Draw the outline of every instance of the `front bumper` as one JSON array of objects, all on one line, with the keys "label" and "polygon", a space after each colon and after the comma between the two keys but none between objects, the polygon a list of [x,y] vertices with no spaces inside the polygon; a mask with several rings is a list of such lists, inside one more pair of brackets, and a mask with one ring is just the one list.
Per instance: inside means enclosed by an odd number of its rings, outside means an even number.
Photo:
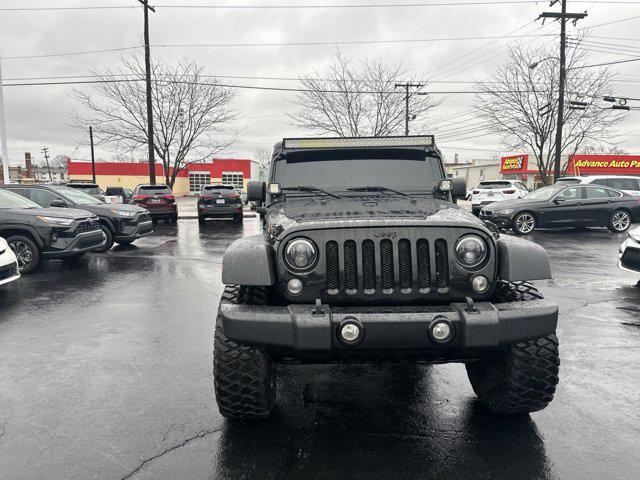
[{"label": "front bumper", "polygon": [[43,252],[43,259],[57,259],[64,258],[99,249],[105,246],[106,238],[102,230],[96,230],[79,234],[73,238],[61,237],[51,244],[51,248]]},{"label": "front bumper", "polygon": [[20,278],[19,269],[14,254],[6,254],[0,255],[0,285],[6,284],[16,280]]},{"label": "front bumper", "polygon": [[153,223],[150,219],[139,223],[136,225],[126,225],[126,224],[122,226],[122,231],[115,235],[115,241],[133,241],[142,237],[150,235],[153,233]]},{"label": "front bumper", "polygon": [[640,273],[640,243],[629,237],[629,238],[622,243],[619,249],[619,259],[618,266],[620,269],[636,273]]},{"label": "front bumper", "polygon": [[[473,304],[471,310],[467,304],[459,303],[443,306],[387,307],[339,307],[307,305],[270,306],[240,305],[222,302],[219,309],[218,319],[226,336],[236,342],[287,352],[320,352],[342,354],[349,353],[419,351],[435,354],[456,351],[458,355],[466,350],[473,351],[484,350],[543,336],[555,332],[558,315],[558,305],[546,300],[533,300],[524,302],[493,304],[489,302],[480,302]],[[343,346],[338,337],[339,327],[344,321],[355,321],[362,325],[364,332],[363,340],[356,346]],[[453,327],[455,334],[447,344],[438,344],[431,340],[428,332],[432,323],[439,320],[447,320]]]},{"label": "front bumper", "polygon": [[482,209],[479,215],[480,220],[487,221],[494,223],[498,228],[507,229],[511,228],[513,224],[513,220],[512,216],[508,215],[497,215],[493,212],[491,215],[487,215]]}]

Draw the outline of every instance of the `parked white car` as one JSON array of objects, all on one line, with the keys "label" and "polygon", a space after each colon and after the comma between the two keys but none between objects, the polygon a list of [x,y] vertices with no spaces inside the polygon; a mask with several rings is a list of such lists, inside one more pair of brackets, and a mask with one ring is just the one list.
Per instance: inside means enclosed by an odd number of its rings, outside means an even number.
[{"label": "parked white car", "polygon": [[492,203],[505,200],[520,199],[527,195],[529,191],[522,181],[516,180],[492,180],[488,181],[482,181],[472,190],[471,197],[472,211],[474,215],[478,215],[480,211],[483,207]]},{"label": "parked white car", "polygon": [[0,286],[16,280],[20,277],[17,260],[14,253],[8,245],[4,238],[0,237]]},{"label": "parked white car", "polygon": [[631,271],[636,273],[640,273],[640,226],[629,232],[628,237],[620,246],[619,251],[619,261],[618,265],[620,269]]},{"label": "parked white car", "polygon": [[591,176],[569,176],[560,178],[554,183],[563,185],[570,184],[593,184],[605,186],[619,190],[631,195],[640,196],[640,177],[636,176],[614,175],[595,175]]}]

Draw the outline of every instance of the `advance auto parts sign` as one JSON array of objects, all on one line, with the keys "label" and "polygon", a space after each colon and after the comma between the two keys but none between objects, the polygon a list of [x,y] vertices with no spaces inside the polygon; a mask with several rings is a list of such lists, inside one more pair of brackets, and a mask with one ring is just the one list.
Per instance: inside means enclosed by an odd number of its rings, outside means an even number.
[{"label": "advance auto parts sign", "polygon": [[640,175],[640,155],[581,155],[577,154],[572,156],[566,171],[570,174],[582,175],[587,174],[631,174]]},{"label": "advance auto parts sign", "polygon": [[524,154],[523,155],[509,156],[501,158],[500,169],[500,174],[522,173],[526,173],[528,165],[528,155]]}]

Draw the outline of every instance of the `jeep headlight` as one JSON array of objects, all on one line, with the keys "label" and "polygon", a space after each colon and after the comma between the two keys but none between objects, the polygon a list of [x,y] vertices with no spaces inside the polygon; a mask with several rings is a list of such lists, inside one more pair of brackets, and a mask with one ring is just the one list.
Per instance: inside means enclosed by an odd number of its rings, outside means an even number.
[{"label": "jeep headlight", "polygon": [[488,253],[485,241],[477,235],[467,235],[460,238],[455,245],[455,253],[456,259],[464,268],[473,268],[482,264],[487,257]]},{"label": "jeep headlight", "polygon": [[284,251],[284,259],[287,266],[291,269],[297,271],[302,271],[310,269],[316,264],[318,257],[317,249],[312,241],[305,238],[296,238],[289,241],[286,245]]}]

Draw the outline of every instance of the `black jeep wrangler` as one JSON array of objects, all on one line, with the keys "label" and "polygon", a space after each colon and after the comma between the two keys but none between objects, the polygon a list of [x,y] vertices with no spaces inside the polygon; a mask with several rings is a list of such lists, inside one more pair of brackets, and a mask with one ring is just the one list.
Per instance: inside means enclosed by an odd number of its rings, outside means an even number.
[{"label": "black jeep wrangler", "polygon": [[465,362],[471,385],[482,403],[491,411],[504,414],[521,414],[544,409],[553,398],[558,379],[557,304],[544,300],[529,280],[550,278],[549,258],[542,247],[521,239],[504,236],[454,203],[466,195],[466,182],[445,177],[441,155],[432,136],[415,137],[287,139],[275,146],[268,185],[255,182],[248,185],[248,200],[260,202],[264,233],[236,240],[224,254],[222,279],[226,286],[219,307],[215,332],[214,375],[216,397],[221,414],[229,418],[256,418],[269,416],[276,398],[276,363],[393,362]]}]

